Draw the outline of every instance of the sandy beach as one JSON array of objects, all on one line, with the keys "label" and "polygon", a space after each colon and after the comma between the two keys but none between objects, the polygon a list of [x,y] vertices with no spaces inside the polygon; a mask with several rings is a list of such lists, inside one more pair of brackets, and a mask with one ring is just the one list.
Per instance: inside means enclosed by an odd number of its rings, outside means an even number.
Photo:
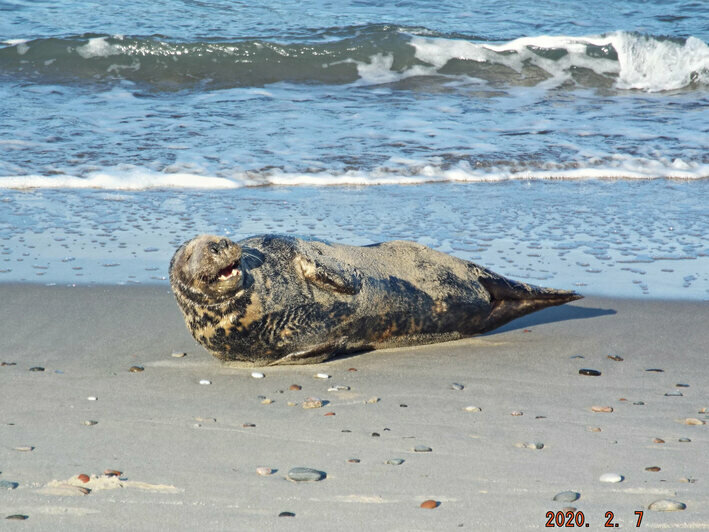
[{"label": "sandy beach", "polygon": [[[3,530],[515,530],[542,529],[567,507],[593,531],[608,523],[635,529],[642,510],[640,529],[709,529],[708,452],[709,369],[707,362],[709,307],[706,303],[589,298],[528,316],[483,336],[445,344],[365,353],[314,366],[251,368],[226,366],[210,356],[189,335],[170,291],[163,287],[71,287],[2,284],[0,290],[0,516]],[[295,467],[311,468],[325,473],[323,480],[294,482],[285,477]],[[687,506],[680,511],[653,511],[647,506],[663,498]],[[302,408],[307,398],[320,398],[321,408]],[[620,482],[601,482],[605,474],[619,475]],[[419,507],[426,499],[437,502],[433,510]],[[596,370],[600,375],[579,374],[582,369]],[[257,468],[271,468],[271,474],[261,475]]]}]

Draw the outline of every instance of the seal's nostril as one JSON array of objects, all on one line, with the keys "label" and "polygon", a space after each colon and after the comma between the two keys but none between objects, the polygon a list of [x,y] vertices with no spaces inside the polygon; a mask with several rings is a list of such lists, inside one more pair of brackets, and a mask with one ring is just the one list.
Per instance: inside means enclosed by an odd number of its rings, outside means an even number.
[{"label": "seal's nostril", "polygon": [[209,244],[208,247],[211,253],[217,254],[218,253],[220,248],[219,247],[217,243],[213,242]]},{"label": "seal's nostril", "polygon": [[219,242],[219,248],[222,249],[226,249],[228,246],[228,241],[225,239],[221,239]]}]

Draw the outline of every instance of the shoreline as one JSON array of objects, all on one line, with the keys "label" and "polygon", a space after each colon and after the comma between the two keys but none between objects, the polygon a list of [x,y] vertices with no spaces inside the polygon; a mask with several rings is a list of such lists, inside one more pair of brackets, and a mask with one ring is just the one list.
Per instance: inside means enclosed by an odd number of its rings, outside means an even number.
[{"label": "shoreline", "polygon": [[[93,530],[133,529],[355,529],[364,526],[386,530],[467,529],[471,530],[544,529],[547,514],[571,506],[582,512],[591,529],[601,529],[609,510],[621,527],[635,527],[636,511],[644,511],[642,527],[709,529],[709,496],[703,486],[709,476],[705,456],[709,425],[685,425],[690,417],[709,424],[709,370],[706,366],[709,306],[701,302],[591,297],[531,314],[484,335],[448,343],[359,354],[316,365],[263,368],[264,379],[251,378],[253,368],[225,366],[197,345],[187,330],[168,286],[49,286],[0,283],[0,363],[0,383],[4,406],[0,414],[0,479],[19,484],[3,493],[1,519],[14,514],[28,515],[22,529]],[[326,472],[324,481],[295,483],[284,479],[291,468],[302,466]],[[656,512],[646,508],[660,498],[686,503],[684,511]],[[576,502],[554,502],[554,496],[569,489],[581,495]],[[323,408],[301,408],[308,396],[325,400]],[[598,481],[605,472],[623,476],[619,484]],[[440,503],[433,511],[418,506],[429,498]],[[596,369],[601,376],[579,375],[579,369]],[[591,406],[611,406],[612,412],[591,412]],[[275,469],[272,475],[259,476],[256,467]],[[119,478],[102,475],[107,468],[121,471]],[[418,444],[432,448],[430,452],[413,452]],[[332,376],[326,380],[312,378],[321,371]],[[76,479],[80,473],[91,477],[85,485]],[[400,466],[385,463],[396,458],[405,460]],[[76,485],[92,490],[86,495],[77,492]],[[130,366],[143,366],[143,372],[130,373]],[[171,357],[172,352],[187,352],[184,358]],[[338,384],[350,390],[327,391]]]}]

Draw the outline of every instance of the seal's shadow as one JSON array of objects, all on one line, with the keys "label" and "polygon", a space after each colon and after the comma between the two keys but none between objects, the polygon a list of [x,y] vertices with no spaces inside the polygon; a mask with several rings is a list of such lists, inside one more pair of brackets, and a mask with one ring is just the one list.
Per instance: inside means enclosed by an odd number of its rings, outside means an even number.
[{"label": "seal's shadow", "polygon": [[541,310],[529,315],[518,318],[507,324],[482,335],[489,335],[531,327],[543,324],[571,320],[585,319],[617,314],[616,310],[612,309],[592,308],[568,305],[561,305],[563,306],[551,307]]}]

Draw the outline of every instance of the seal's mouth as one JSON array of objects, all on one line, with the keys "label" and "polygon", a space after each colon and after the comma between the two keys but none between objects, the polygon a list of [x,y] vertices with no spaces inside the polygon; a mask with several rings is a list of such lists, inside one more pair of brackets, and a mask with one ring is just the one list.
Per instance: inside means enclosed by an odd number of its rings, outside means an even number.
[{"label": "seal's mouth", "polygon": [[240,265],[240,261],[237,261],[232,264],[220,270],[217,274],[216,278],[220,281],[226,281],[233,278],[238,277],[240,273],[239,267]]}]

